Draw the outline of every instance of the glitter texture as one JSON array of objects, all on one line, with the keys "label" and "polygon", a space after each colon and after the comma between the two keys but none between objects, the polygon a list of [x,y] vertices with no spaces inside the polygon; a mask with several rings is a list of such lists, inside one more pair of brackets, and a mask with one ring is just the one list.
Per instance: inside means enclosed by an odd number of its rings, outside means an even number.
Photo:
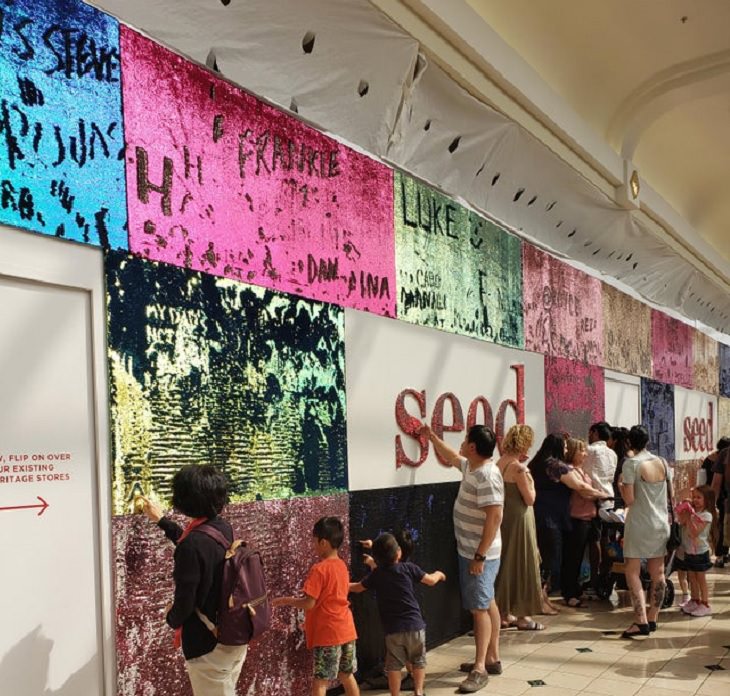
[{"label": "glitter texture", "polygon": [[558,358],[545,356],[545,391],[546,429],[547,433],[568,432],[570,436],[585,439],[592,423],[603,420],[605,411],[605,390],[603,370],[599,367]]},{"label": "glitter texture", "polygon": [[562,262],[529,244],[523,243],[523,269],[525,348],[547,355],[581,361],[593,365],[601,365],[603,361],[603,305],[600,281]]},{"label": "glitter texture", "polygon": [[124,175],[118,23],[114,19],[77,0],[0,0],[0,192],[0,222],[47,234],[111,248],[127,248],[125,179]]},{"label": "glitter texture", "polygon": [[652,377],[651,355],[651,309],[643,303],[607,284],[602,284],[605,346],[604,344],[604,367],[628,374],[647,377]]},{"label": "glitter texture", "polygon": [[490,222],[429,187],[396,171],[395,188],[396,264],[398,284],[398,317],[407,321],[516,347],[524,346],[522,312],[521,241]]},{"label": "glitter texture", "polygon": [[170,477],[182,464],[208,462],[223,468],[229,478],[234,502],[347,489],[344,375],[344,338],[343,309],[297,298],[264,289],[114,253],[109,256],[107,267],[111,375],[114,481],[113,501],[116,514],[130,513],[129,500],[138,490],[167,500]]},{"label": "glitter texture", "polygon": [[693,376],[694,388],[710,394],[718,394],[719,388],[719,361],[718,342],[703,332],[696,330],[692,330],[693,346]]},{"label": "glitter texture", "polygon": [[718,401],[718,432],[720,436],[726,435],[730,435],[730,398],[720,397]]},{"label": "glitter texture", "polygon": [[728,397],[730,397],[730,346],[723,344],[719,344],[719,390],[721,395]]},{"label": "glitter texture", "polygon": [[653,379],[668,383],[691,388],[693,384],[693,357],[692,328],[683,322],[670,317],[662,312],[652,309],[652,345]]},{"label": "glitter texture", "polygon": [[130,247],[134,252],[166,262],[338,304],[395,316],[395,272],[391,170],[331,139],[123,26],[122,30],[124,106],[129,194]]},{"label": "glitter texture", "polygon": [[674,389],[673,385],[642,378],[641,383],[641,390],[642,424],[648,429],[650,439],[648,448],[669,461],[675,461],[675,428],[674,405]]},{"label": "glitter texture", "polygon": [[[136,696],[157,694],[189,696],[191,692],[181,653],[172,647],[172,632],[164,621],[166,604],[173,598],[172,566],[173,546],[157,527],[141,516],[120,516],[113,519],[114,558],[116,579],[118,696]],[[237,537],[245,540],[262,553],[270,597],[298,594],[311,565],[316,561],[312,542],[312,528],[319,518],[326,515],[339,516],[347,526],[348,516],[348,499],[346,493],[340,495],[235,504],[229,505],[223,514],[232,524]],[[309,694],[312,669],[310,652],[306,648],[303,630],[303,615],[292,608],[274,609],[271,630],[251,644],[236,692],[241,696],[262,696],[266,694]],[[341,556],[348,563],[348,549],[344,544]]]},{"label": "glitter texture", "polygon": [[[459,486],[457,482],[350,492],[350,529],[352,542],[352,577],[360,580],[368,571],[362,561],[362,550],[355,540],[377,537],[380,532],[409,529],[414,539],[414,552],[411,559],[426,571],[443,570],[448,580],[431,588],[419,585],[417,592],[427,625],[426,634],[428,647],[436,646],[463,633],[471,627],[471,620],[461,608],[458,575],[458,565],[452,517],[452,510]],[[358,658],[361,670],[366,673],[384,658],[384,638],[373,594],[368,592],[351,597],[358,633]]]}]

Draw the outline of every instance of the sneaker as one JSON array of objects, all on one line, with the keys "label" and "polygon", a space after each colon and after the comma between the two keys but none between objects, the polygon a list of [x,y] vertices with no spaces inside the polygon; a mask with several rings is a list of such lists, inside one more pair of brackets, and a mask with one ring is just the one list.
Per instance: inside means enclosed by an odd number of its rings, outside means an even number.
[{"label": "sneaker", "polygon": [[690,600],[692,596],[688,593],[684,593],[681,595],[681,599],[678,606],[680,607],[680,608],[685,606]]},{"label": "sneaker", "polygon": [[459,693],[473,693],[479,691],[487,685],[488,681],[488,676],[486,672],[481,672],[473,670],[469,675],[459,686]]},{"label": "sneaker", "polygon": [[681,611],[686,614],[690,614],[700,606],[700,603],[693,599],[690,599],[687,603],[681,606]]},{"label": "sneaker", "polygon": [[712,615],[712,611],[710,606],[705,604],[699,603],[697,607],[691,612],[691,616],[696,617],[704,617]]}]

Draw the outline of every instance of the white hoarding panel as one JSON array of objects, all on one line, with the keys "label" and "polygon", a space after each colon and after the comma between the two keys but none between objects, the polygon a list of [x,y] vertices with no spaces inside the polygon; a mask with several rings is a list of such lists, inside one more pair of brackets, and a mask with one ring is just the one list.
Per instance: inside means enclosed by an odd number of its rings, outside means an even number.
[{"label": "white hoarding panel", "polygon": [[641,422],[641,378],[605,369],[605,420],[613,426],[619,426],[629,428]]},{"label": "white hoarding panel", "polygon": [[459,480],[459,473],[440,464],[429,442],[417,434],[420,424],[427,423],[457,450],[469,425],[486,423],[495,428],[498,437],[519,420],[532,426],[536,434],[535,451],[545,434],[544,391],[544,356],[347,309],[345,321],[347,375],[348,473],[350,490],[362,490]]},{"label": "white hoarding panel", "polygon": [[703,392],[689,390],[675,385],[674,391],[675,407],[675,448],[677,461],[703,459],[714,450],[715,444],[718,438],[717,405],[717,398]]}]

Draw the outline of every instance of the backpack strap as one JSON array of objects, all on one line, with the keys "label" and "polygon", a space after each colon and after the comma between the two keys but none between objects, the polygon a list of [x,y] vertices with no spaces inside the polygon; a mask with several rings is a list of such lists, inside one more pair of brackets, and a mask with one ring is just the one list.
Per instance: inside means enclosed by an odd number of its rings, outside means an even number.
[{"label": "backpack strap", "polygon": [[229,550],[233,541],[229,541],[223,533],[208,523],[205,523],[195,528],[194,532],[200,532],[213,539],[227,551]]}]

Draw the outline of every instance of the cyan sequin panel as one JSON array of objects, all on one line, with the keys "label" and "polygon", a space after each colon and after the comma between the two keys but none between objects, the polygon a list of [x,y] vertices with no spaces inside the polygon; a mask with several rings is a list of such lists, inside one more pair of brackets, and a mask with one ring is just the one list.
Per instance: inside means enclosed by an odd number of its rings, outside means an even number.
[{"label": "cyan sequin panel", "polygon": [[111,248],[127,248],[125,187],[118,23],[114,19],[78,0],[0,0],[0,222],[52,235]]},{"label": "cyan sequin panel", "polygon": [[184,463],[212,463],[224,469],[230,480],[233,501],[279,498],[347,489],[346,456],[343,310],[335,306],[310,301],[229,280],[138,259],[116,252],[108,258],[109,343],[112,397],[114,508],[117,515],[129,511],[129,500],[139,491],[167,500],[170,476]]}]

